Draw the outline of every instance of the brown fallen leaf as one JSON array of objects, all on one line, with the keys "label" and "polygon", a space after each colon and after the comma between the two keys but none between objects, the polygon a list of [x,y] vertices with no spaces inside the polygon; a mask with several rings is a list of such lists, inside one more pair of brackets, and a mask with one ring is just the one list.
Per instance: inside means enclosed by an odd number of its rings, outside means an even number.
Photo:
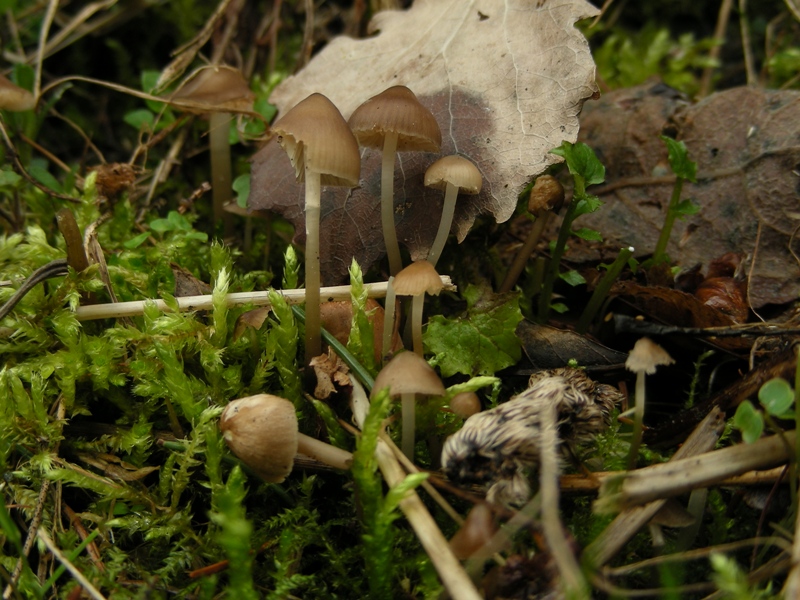
[{"label": "brown fallen leaf", "polygon": [[590,372],[592,367],[620,365],[624,364],[628,354],[609,348],[573,331],[560,329],[523,320],[517,326],[516,333],[527,356],[536,369],[551,369],[563,367],[573,359]]},{"label": "brown fallen leaf", "polygon": [[[800,223],[798,197],[800,150],[800,91],[777,91],[748,87],[734,88],[712,95],[691,107],[677,93],[660,83],[607,93],[600,102],[588,104],[581,118],[581,139],[593,147],[606,167],[606,185],[590,190],[607,203],[595,213],[581,217],[580,225],[601,231],[604,236],[635,247],[639,256],[652,252],[661,229],[674,181],[668,167],[666,148],[657,135],[665,131],[685,142],[691,159],[698,163],[697,184],[685,183],[682,198],[694,198],[700,205],[699,213],[675,224],[667,251],[672,259],[686,268],[732,251],[747,254],[746,274],[752,269],[749,281],[749,299],[754,308],[794,300],[800,292],[800,265],[790,250],[800,250],[793,235]],[[582,244],[566,257],[577,262],[593,258]]]},{"label": "brown fallen leaf", "polygon": [[[461,154],[473,160],[485,180],[482,193],[460,200],[451,230],[462,242],[477,215],[489,213],[502,223],[513,214],[521,187],[559,158],[547,153],[564,140],[575,141],[582,102],[596,93],[595,70],[586,40],[573,26],[577,20],[597,14],[597,9],[583,0],[549,1],[517,1],[484,0],[479,4],[457,0],[417,0],[408,11],[380,11],[371,22],[371,31],[381,33],[368,39],[335,38],[299,73],[279,85],[270,98],[282,114],[314,91],[327,95],[347,118],[361,102],[393,85],[407,85],[435,115],[443,133],[442,155]],[[323,192],[321,250],[323,281],[328,284],[343,280],[353,256],[365,270],[385,252],[380,226],[379,209],[380,153],[363,149],[361,188]],[[423,187],[423,173],[437,156],[425,153],[400,154],[395,171],[395,211],[398,237],[416,259],[426,256],[441,216],[442,193]],[[297,232],[304,232],[303,192],[286,157],[272,141],[253,157],[250,208],[276,211],[292,222]]]}]

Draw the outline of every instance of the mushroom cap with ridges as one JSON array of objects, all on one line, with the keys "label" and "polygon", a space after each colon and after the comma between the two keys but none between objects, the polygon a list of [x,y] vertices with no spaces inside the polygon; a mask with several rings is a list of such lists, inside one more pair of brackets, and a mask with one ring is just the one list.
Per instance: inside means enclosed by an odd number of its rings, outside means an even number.
[{"label": "mushroom cap with ridges", "polygon": [[356,139],[339,111],[328,98],[321,94],[314,93],[299,103],[279,119],[271,128],[278,136],[278,141],[288,155],[295,169],[298,181],[303,181],[306,165],[312,172],[321,173],[321,185],[355,187],[359,183],[361,159]]},{"label": "mushroom cap with ridges", "polygon": [[421,104],[412,91],[404,86],[393,86],[362,103],[351,115],[348,123],[361,146],[383,148],[386,132],[394,132],[398,134],[397,151],[416,151],[439,152],[442,141],[440,128],[431,111]]},{"label": "mushroom cap with ridges", "polygon": [[0,109],[16,112],[30,110],[34,108],[36,104],[33,94],[29,91],[16,85],[4,76],[0,75]]},{"label": "mushroom cap with ridges", "polygon": [[424,185],[435,189],[444,190],[448,183],[459,188],[460,193],[471,195],[479,194],[482,188],[482,176],[477,167],[468,159],[458,155],[451,155],[439,159],[428,168],[425,174]]},{"label": "mushroom cap with ridges", "polygon": [[440,277],[434,266],[428,260],[420,260],[412,263],[403,269],[396,275],[392,281],[392,287],[396,295],[403,296],[419,296],[427,293],[431,295],[438,295],[444,286]]},{"label": "mushroom cap with ridges", "polygon": [[658,366],[673,364],[675,361],[662,347],[646,337],[642,337],[636,342],[627,359],[625,365],[628,370],[635,372],[643,371],[649,375],[654,374]]},{"label": "mushroom cap with ridges", "polygon": [[190,112],[232,112],[252,110],[255,95],[251,90],[245,78],[239,70],[228,66],[218,65],[200,69],[187,80],[185,84],[172,95],[171,99],[174,104],[181,108]]},{"label": "mushroom cap with ridges", "polygon": [[378,374],[373,385],[372,393],[373,397],[379,392],[388,387],[390,391],[390,396],[395,397],[405,394],[415,394],[431,396],[443,396],[446,392],[443,383],[436,373],[425,360],[413,352],[405,351],[394,356],[383,368]]},{"label": "mushroom cap with ridges", "polygon": [[298,445],[298,424],[294,405],[288,400],[268,394],[260,394],[231,401],[220,416],[220,428],[227,444],[235,455],[267,482],[280,483],[288,476],[292,469]]}]

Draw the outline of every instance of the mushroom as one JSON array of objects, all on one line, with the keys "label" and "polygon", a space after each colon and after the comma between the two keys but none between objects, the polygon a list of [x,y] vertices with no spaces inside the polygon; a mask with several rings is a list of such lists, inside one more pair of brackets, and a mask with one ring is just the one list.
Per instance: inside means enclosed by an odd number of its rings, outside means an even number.
[{"label": "mushroom", "polygon": [[35,107],[36,103],[35,98],[31,92],[16,85],[4,76],[0,75],[0,109],[16,112],[31,110]]},{"label": "mushroom", "polygon": [[550,218],[558,212],[563,204],[565,196],[563,186],[557,179],[550,175],[543,175],[537,178],[530,192],[528,203],[528,211],[535,217],[535,221],[524,244],[517,254],[499,289],[499,294],[511,291],[519,277]]},{"label": "mushroom", "polygon": [[220,418],[220,428],[227,444],[234,454],[264,480],[270,483],[280,483],[288,476],[292,469],[297,452],[334,468],[348,470],[352,461],[351,453],[298,432],[298,424],[294,405],[288,400],[270,394],[260,394],[234,400],[227,405]]},{"label": "mushroom", "polygon": [[492,511],[487,503],[481,501],[471,509],[461,527],[450,540],[449,545],[458,560],[466,560],[492,539],[498,529],[495,523]]},{"label": "mushroom", "polygon": [[305,181],[306,243],[305,277],[306,297],[305,363],[321,353],[320,320],[320,268],[319,245],[320,201],[321,185],[354,187],[358,185],[360,174],[360,156],[356,139],[341,114],[328,98],[316,92],[303,100],[278,120],[272,127],[282,148],[286,151],[295,170],[298,181]]},{"label": "mushroom", "polygon": [[432,112],[422,105],[411,90],[404,86],[394,86],[369,99],[359,106],[350,116],[349,125],[362,147],[382,148],[381,193],[381,218],[391,275],[395,275],[403,268],[394,220],[394,169],[396,152],[413,151],[440,152],[441,144],[441,131]]},{"label": "mushroom", "polygon": [[480,193],[482,186],[482,179],[479,169],[469,160],[456,154],[439,159],[428,168],[425,174],[424,185],[431,188],[445,191],[445,195],[441,219],[437,234],[432,245],[427,259],[432,265],[436,265],[442,252],[452,224],[458,193],[476,195]]},{"label": "mushroom", "polygon": [[[387,291],[387,316],[384,322],[384,343],[386,339],[387,329],[386,321],[393,319],[394,307],[390,307],[393,315],[389,315],[390,294],[413,297],[411,311],[411,327],[414,352],[423,357],[422,329],[422,317],[425,294],[438,295],[444,286],[440,277],[431,263],[426,260],[414,262],[400,271],[393,279]],[[393,324],[388,330],[390,333],[393,329]]]},{"label": "mushroom", "polygon": [[629,454],[628,466],[629,470],[634,469],[643,432],[643,420],[645,408],[645,376],[654,374],[658,366],[673,364],[675,360],[660,346],[647,337],[642,337],[636,342],[625,363],[626,369],[636,373],[635,396],[634,421],[633,437]]},{"label": "mushroom", "polygon": [[481,405],[480,400],[475,392],[462,392],[457,394],[450,400],[449,407],[455,415],[463,419],[466,419],[475,414],[479,413],[481,410]]},{"label": "mushroom", "polygon": [[227,66],[216,65],[203,68],[196,72],[171,98],[172,103],[188,112],[209,114],[209,137],[213,206],[213,216],[215,225],[224,222],[224,235],[229,235],[232,228],[232,220],[224,211],[224,205],[232,199],[232,182],[229,134],[231,113],[252,110],[254,95],[240,70]]},{"label": "mushroom", "polygon": [[445,395],[445,389],[440,379],[435,372],[425,360],[413,352],[401,352],[385,365],[376,378],[372,390],[372,397],[383,390],[389,388],[390,397],[401,397],[402,429],[401,449],[406,456],[413,461],[415,438],[415,396],[441,396]]}]

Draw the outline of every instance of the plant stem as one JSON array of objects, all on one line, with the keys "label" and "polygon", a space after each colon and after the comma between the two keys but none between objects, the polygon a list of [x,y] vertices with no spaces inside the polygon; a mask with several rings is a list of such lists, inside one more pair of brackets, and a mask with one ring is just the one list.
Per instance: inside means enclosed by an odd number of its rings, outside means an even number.
[{"label": "plant stem", "polygon": [[307,169],[305,175],[305,216],[306,220],[305,275],[306,300],[305,305],[306,320],[305,335],[305,363],[307,364],[312,358],[321,354],[321,342],[320,333],[321,325],[319,232],[321,183],[320,174],[311,172]]},{"label": "plant stem", "polygon": [[395,225],[393,196],[394,170],[398,136],[396,133],[387,133],[385,137],[382,158],[381,185],[381,212],[382,226],[391,275],[396,275],[402,268],[402,263]]},{"label": "plant stem", "polygon": [[627,470],[634,470],[637,462],[639,448],[641,444],[643,429],[643,420],[645,408],[645,373],[643,370],[637,372],[635,388],[634,427],[633,429],[632,438],[628,459]]},{"label": "plant stem", "polygon": [[382,357],[382,364],[386,362],[386,358],[389,354],[391,350],[391,342],[393,335],[396,317],[396,296],[392,284],[394,277],[390,275],[387,285],[385,301],[384,317],[381,359]]},{"label": "plant stem", "polygon": [[657,264],[665,259],[666,248],[670,237],[672,228],[677,214],[676,210],[681,195],[684,179],[680,177],[676,177],[676,179],[664,223],[661,230],[653,255],[653,263]]},{"label": "plant stem", "polygon": [[401,449],[403,453],[409,460],[414,461],[415,431],[415,394],[403,393],[401,397],[402,431]]},{"label": "plant stem", "polygon": [[634,252],[634,247],[629,247],[621,249],[616,259],[608,269],[601,280],[596,287],[577,324],[577,332],[583,334],[588,330],[589,325],[602,305],[608,294],[611,287]]},{"label": "plant stem", "polygon": [[435,267],[440,257],[449,234],[453,219],[459,188],[448,182],[446,184],[445,195],[441,219],[437,234],[431,247],[427,260]]},{"label": "plant stem", "polygon": [[575,217],[576,209],[579,201],[585,197],[585,186],[583,178],[578,175],[574,175],[575,186],[572,199],[568,206],[560,228],[559,233],[550,261],[539,298],[538,307],[538,322],[547,323],[554,285],[559,272],[560,262],[565,250],[567,240],[571,232],[571,225]]},{"label": "plant stem", "polygon": [[413,297],[412,301],[411,312],[413,350],[418,356],[423,357],[422,324],[422,319],[425,294],[423,294]]},{"label": "plant stem", "polygon": [[517,254],[499,289],[499,293],[503,293],[511,291],[525,267],[549,219],[554,213],[551,211],[545,211],[538,215],[524,244]]},{"label": "plant stem", "polygon": [[232,180],[229,135],[230,124],[232,117],[230,113],[211,113],[209,127],[209,141],[210,145],[213,216],[215,229],[223,222],[223,236],[226,237],[232,234],[233,222],[230,214],[224,212],[224,206],[232,197]]}]

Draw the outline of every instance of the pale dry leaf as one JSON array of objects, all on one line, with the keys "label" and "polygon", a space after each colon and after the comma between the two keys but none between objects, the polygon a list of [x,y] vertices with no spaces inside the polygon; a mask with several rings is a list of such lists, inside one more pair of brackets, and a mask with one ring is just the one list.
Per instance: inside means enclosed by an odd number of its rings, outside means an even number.
[{"label": "pale dry leaf", "polygon": [[[583,0],[417,0],[409,10],[378,12],[370,26],[380,34],[362,41],[343,37],[335,39],[300,72],[277,87],[270,99],[282,114],[314,91],[327,95],[347,119],[361,102],[393,85],[407,85],[434,114],[443,132],[442,155],[460,153],[476,163],[485,181],[481,195],[460,198],[452,230],[462,242],[477,215],[489,213],[502,223],[513,214],[521,188],[559,158],[547,153],[564,140],[575,141],[578,129],[578,116],[584,101],[596,93],[594,64],[586,40],[573,25],[577,20],[595,15],[598,10]],[[329,227],[321,232],[323,277],[329,284],[345,275],[353,255],[365,269],[385,252],[378,218],[380,152],[364,149],[361,188],[326,192],[323,199],[323,219],[329,219]],[[415,258],[425,256],[435,235],[442,204],[442,194],[422,186],[424,172],[437,156],[425,153],[399,154],[395,175],[395,208],[398,237]],[[277,211],[293,222],[299,232],[303,231],[303,193],[279,148],[273,141],[253,158],[250,207]]]}]

